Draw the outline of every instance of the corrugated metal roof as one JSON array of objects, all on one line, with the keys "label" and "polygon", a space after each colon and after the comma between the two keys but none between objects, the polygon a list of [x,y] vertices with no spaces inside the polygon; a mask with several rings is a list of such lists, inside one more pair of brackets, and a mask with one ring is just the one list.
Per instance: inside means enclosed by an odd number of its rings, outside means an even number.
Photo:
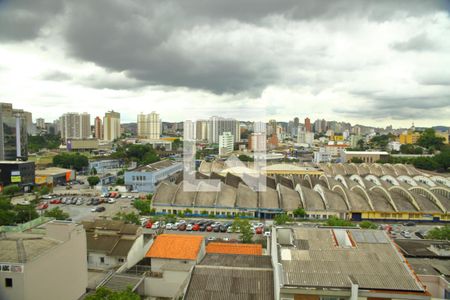
[{"label": "corrugated metal roof", "polygon": [[295,228],[294,233],[294,245],[302,245],[301,240],[308,240],[309,249],[293,247],[281,247],[283,251],[290,251],[289,259],[281,260],[285,285],[312,287],[326,287],[351,288],[350,276],[356,280],[362,289],[381,289],[411,291],[423,291],[423,287],[418,283],[397,251],[382,231],[352,229],[347,232],[355,243],[354,247],[340,247],[335,243],[330,229],[306,228]]}]

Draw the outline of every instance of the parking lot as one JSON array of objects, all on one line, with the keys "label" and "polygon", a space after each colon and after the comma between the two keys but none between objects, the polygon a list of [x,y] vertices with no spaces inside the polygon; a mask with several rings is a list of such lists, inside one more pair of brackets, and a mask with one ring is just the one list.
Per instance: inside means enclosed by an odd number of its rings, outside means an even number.
[{"label": "parking lot", "polygon": [[[132,199],[126,198],[120,198],[114,199],[114,203],[100,203],[96,205],[88,204],[93,197],[89,196],[60,196],[58,197],[52,197],[52,199],[75,199],[79,204],[50,204],[51,200],[44,200],[49,202],[49,207],[46,209],[51,209],[55,207],[59,207],[65,212],[69,214],[69,216],[73,221],[78,222],[84,220],[90,220],[96,218],[111,218],[115,216],[118,212],[123,212],[128,213],[137,211],[132,205]],[[97,207],[103,207],[106,209],[101,212],[95,212],[91,211]],[[98,196],[94,199],[100,199]]]}]

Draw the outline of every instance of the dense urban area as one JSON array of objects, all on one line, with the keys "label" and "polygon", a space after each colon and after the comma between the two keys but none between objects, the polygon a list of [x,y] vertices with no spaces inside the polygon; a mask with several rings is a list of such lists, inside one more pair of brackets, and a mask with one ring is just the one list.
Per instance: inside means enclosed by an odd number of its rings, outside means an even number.
[{"label": "dense urban area", "polygon": [[450,0],[221,0],[0,0],[0,300],[450,300]]},{"label": "dense urban area", "polygon": [[[119,112],[109,111],[101,118],[96,116],[92,125],[89,113],[66,113],[50,123],[8,103],[1,103],[0,164],[1,171],[0,224],[2,295],[5,299],[214,299],[226,298],[261,299],[321,299],[331,296],[401,299],[419,299],[442,298],[448,294],[450,222],[449,127],[421,128],[378,128],[333,121],[294,118],[290,121],[252,122],[214,116],[204,120],[165,123],[158,113],[138,114],[136,123],[121,123]],[[184,168],[191,161],[192,169]]]}]

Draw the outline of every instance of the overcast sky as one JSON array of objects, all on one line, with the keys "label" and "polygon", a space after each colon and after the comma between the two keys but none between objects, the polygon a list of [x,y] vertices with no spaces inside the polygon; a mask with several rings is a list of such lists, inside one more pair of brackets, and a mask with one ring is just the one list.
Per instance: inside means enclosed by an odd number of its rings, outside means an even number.
[{"label": "overcast sky", "polygon": [[450,125],[450,1],[408,0],[401,1],[381,0],[368,1],[354,0],[337,1],[305,0],[182,0],[178,1],[122,0],[0,0],[0,102],[13,102],[16,107],[31,111],[34,118],[43,117],[50,122],[66,111],[89,112],[94,117],[112,109],[121,112],[123,121],[136,121],[136,113],[158,111],[165,122],[197,118],[213,111],[242,119],[254,119],[253,109],[263,111],[266,117],[284,121],[299,117],[321,118],[380,126],[409,126],[414,121],[417,126]]}]

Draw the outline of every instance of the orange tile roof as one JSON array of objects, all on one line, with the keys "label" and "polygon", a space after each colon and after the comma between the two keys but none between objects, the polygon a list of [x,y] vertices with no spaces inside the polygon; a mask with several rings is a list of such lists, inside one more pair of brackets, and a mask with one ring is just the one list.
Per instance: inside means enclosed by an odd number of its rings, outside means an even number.
[{"label": "orange tile roof", "polygon": [[207,245],[206,250],[207,253],[231,254],[253,255],[262,256],[262,244],[240,244],[224,243],[212,242]]},{"label": "orange tile roof", "polygon": [[179,259],[192,260],[196,260],[202,244],[203,238],[202,236],[181,235],[175,234],[160,234],[155,240],[146,255],[146,257],[155,258]]}]

